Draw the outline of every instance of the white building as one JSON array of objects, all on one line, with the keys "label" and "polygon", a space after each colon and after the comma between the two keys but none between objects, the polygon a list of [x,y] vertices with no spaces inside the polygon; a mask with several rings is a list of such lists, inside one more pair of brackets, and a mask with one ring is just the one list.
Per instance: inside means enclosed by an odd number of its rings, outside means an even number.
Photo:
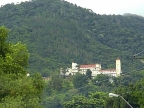
[{"label": "white building", "polygon": [[90,64],[86,65],[80,65],[79,70],[80,73],[82,74],[86,74],[87,70],[90,69],[92,73],[92,76],[97,76],[98,73],[99,75],[99,70],[101,70],[101,64]]},{"label": "white building", "polygon": [[[116,69],[108,69],[102,70],[101,68],[101,64],[93,64],[79,65],[78,67],[78,64],[73,62],[72,63],[72,68],[67,68],[65,71],[65,76],[74,75],[79,72],[79,73],[84,74],[86,74],[87,70],[90,69],[92,73],[92,77],[94,77],[98,75],[98,74],[102,74],[106,75],[113,76],[117,77],[120,76],[121,72],[122,74],[121,67],[121,62],[119,58],[117,58],[116,61]],[[63,70],[61,67],[60,74],[60,75],[64,75]]]}]

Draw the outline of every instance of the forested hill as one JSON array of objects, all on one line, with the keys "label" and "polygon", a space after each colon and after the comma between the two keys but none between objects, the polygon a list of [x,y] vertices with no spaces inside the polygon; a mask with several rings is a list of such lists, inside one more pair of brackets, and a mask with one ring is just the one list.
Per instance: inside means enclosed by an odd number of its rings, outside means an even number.
[{"label": "forested hill", "polygon": [[126,15],[122,16],[118,15],[100,15],[93,12],[91,10],[82,8],[62,0],[34,0],[30,2],[23,2],[20,4],[8,4],[0,8],[0,25],[3,25],[10,29],[9,37],[9,41],[14,42],[20,41],[23,43],[27,44],[30,53],[29,68],[33,71],[38,71],[42,73],[48,73],[57,69],[64,66],[70,66],[71,62],[84,63],[101,63],[103,68],[115,68],[115,58],[120,57],[122,61],[122,66],[123,72],[129,72],[136,69],[140,68],[143,64],[137,60],[133,60],[133,54],[137,53],[143,50],[144,46],[144,17],[133,15]]}]

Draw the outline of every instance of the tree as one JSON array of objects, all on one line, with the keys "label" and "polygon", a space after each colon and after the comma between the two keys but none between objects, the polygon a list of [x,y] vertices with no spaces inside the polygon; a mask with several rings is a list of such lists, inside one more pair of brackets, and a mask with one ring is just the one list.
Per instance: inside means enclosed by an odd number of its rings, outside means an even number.
[{"label": "tree", "polygon": [[24,67],[26,67],[28,65],[28,61],[29,55],[28,51],[26,47],[26,45],[25,45],[20,42],[16,43],[18,44],[11,45],[11,49],[12,51],[10,52],[14,52],[10,54],[12,55],[8,55],[12,57],[14,63],[16,63]]},{"label": "tree", "polygon": [[[143,108],[144,106],[144,95],[143,91],[144,79],[142,79],[140,80],[135,83],[131,83],[127,86],[119,86],[119,87],[115,89],[115,93],[120,95],[126,99],[134,108]],[[109,107],[113,107],[117,108],[121,107],[122,108],[127,107],[127,105],[122,99],[118,98],[108,98],[106,101],[106,106]]]},{"label": "tree", "polygon": [[87,69],[86,74],[88,77],[89,78],[91,79],[92,75],[92,73],[90,69]]},{"label": "tree", "polygon": [[62,79],[58,76],[60,75],[54,75],[51,77],[51,81],[49,82],[49,86],[54,90],[58,90],[58,91],[62,89]]},{"label": "tree", "polygon": [[88,84],[88,77],[85,75],[78,73],[77,74],[73,76],[73,80],[72,81],[74,85],[75,88],[79,88],[87,84]]},{"label": "tree", "polygon": [[78,96],[72,97],[74,98],[70,101],[68,101],[64,102],[63,106],[65,107],[63,108],[105,108],[105,102],[107,101],[105,101],[107,97],[107,93],[99,92],[95,92],[97,93],[93,93],[88,96],[90,97]]},{"label": "tree", "polygon": [[42,107],[40,103],[40,96],[43,90],[43,82],[41,77],[37,75],[37,77],[35,76],[31,76],[29,77],[25,75],[29,72],[25,69],[28,63],[29,54],[27,50],[26,46],[20,43],[14,44],[5,42],[8,34],[8,29],[4,27],[0,27],[0,69],[1,76],[0,77],[0,107],[3,108],[7,107],[16,108],[40,108]]},{"label": "tree", "polygon": [[109,76],[101,74],[99,74],[92,80],[93,84],[95,84],[99,86],[100,86],[104,85],[102,84],[107,85],[109,82],[110,84],[109,80]]},{"label": "tree", "polygon": [[5,57],[8,52],[10,52],[9,49],[10,45],[7,43],[6,44],[6,39],[8,36],[8,29],[4,27],[0,27],[0,53],[1,57]]}]

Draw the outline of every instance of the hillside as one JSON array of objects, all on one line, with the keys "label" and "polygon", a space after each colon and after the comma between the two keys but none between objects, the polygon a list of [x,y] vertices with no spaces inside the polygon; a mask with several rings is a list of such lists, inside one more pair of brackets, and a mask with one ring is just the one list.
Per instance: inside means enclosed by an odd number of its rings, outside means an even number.
[{"label": "hillside", "polygon": [[142,67],[142,63],[137,60],[133,60],[133,54],[137,53],[143,50],[144,46],[144,18],[139,16],[127,15],[122,16],[118,15],[100,15],[92,12],[91,10],[82,8],[64,1],[58,0],[34,0],[30,2],[25,2],[16,5],[12,4],[8,4],[0,8],[0,25],[3,25],[10,29],[9,37],[9,41],[14,43],[18,41],[25,43],[28,47],[30,54],[29,66],[28,68],[32,71],[37,71],[41,73],[49,73],[59,69],[60,67],[67,66],[71,66],[71,62],[84,63],[101,63],[104,68],[115,68],[115,58],[120,57],[122,61],[122,68],[124,73],[132,71]]}]

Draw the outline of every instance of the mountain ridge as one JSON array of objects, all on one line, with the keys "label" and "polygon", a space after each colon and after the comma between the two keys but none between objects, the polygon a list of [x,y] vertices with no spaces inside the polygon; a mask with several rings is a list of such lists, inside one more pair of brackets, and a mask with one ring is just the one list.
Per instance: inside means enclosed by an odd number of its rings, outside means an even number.
[{"label": "mountain ridge", "polygon": [[15,42],[20,41],[23,43],[27,44],[29,51],[31,55],[29,62],[29,69],[33,71],[38,71],[41,73],[57,70],[61,67],[66,66],[70,66],[71,62],[84,63],[88,63],[101,62],[104,68],[108,68],[115,67],[114,61],[119,56],[122,60],[122,66],[125,72],[141,67],[142,63],[138,61],[133,61],[133,54],[143,50],[143,37],[144,31],[143,29],[144,25],[144,21],[142,18],[133,16],[109,15],[99,15],[95,13],[89,11],[89,9],[85,9],[75,5],[69,3],[65,1],[55,0],[34,0],[30,2],[23,2],[16,5],[8,4],[0,8],[0,25],[4,25],[10,29],[9,37],[9,41]]}]

